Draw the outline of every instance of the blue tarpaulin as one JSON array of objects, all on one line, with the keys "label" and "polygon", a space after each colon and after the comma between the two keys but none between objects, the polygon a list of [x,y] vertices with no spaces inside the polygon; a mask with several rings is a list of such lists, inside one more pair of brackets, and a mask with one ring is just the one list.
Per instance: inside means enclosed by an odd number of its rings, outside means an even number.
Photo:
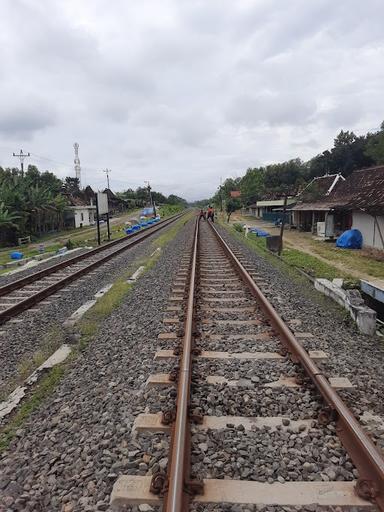
[{"label": "blue tarpaulin", "polygon": [[260,237],[265,237],[269,236],[269,233],[265,231],[258,228],[250,228],[250,232],[255,234]]},{"label": "blue tarpaulin", "polygon": [[355,249],[361,249],[363,240],[362,235],[360,231],[356,229],[346,230],[337,240],[336,243],[336,247],[342,248]]}]

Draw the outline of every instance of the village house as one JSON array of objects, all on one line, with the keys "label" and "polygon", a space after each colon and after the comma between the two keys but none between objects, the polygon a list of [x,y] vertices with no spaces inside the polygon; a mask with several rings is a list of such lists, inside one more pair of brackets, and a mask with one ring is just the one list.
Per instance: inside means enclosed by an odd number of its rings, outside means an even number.
[{"label": "village house", "polygon": [[[319,193],[315,200],[306,198],[304,190],[300,195],[298,204],[291,208],[293,216],[293,226],[303,230],[310,231],[321,238],[328,239],[336,238],[344,231],[350,229],[358,229],[363,237],[363,246],[384,250],[384,165],[355,171],[348,177],[344,179],[341,175],[318,177]],[[328,191],[322,193],[321,189]]]},{"label": "village house", "polygon": [[[261,200],[247,207],[247,213],[255,217],[268,221],[276,221],[282,215],[282,211],[284,204],[284,199],[264,199],[266,200]],[[297,199],[293,198],[288,198],[287,203],[288,207],[294,205]]]}]

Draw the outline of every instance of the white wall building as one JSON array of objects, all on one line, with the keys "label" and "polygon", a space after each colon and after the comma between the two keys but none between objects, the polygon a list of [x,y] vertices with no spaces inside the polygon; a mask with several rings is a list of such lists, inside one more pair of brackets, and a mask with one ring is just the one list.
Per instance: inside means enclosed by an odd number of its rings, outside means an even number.
[{"label": "white wall building", "polygon": [[84,206],[73,206],[69,208],[74,211],[74,216],[75,228],[78,228],[93,225],[95,222],[96,211],[96,207],[92,205]]},{"label": "white wall building", "polygon": [[362,233],[363,239],[363,247],[371,247],[377,249],[384,249],[384,216],[376,216],[370,215],[362,211],[353,211],[352,216],[352,228],[357,229]]}]

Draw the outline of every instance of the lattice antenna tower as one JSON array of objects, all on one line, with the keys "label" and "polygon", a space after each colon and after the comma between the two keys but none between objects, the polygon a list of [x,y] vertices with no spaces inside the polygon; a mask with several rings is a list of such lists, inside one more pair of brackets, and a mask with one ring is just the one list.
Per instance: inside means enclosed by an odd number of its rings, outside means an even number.
[{"label": "lattice antenna tower", "polygon": [[79,188],[81,188],[81,170],[80,161],[78,153],[79,145],[76,141],[74,144],[75,155],[74,162],[75,175],[76,177],[79,181]]}]

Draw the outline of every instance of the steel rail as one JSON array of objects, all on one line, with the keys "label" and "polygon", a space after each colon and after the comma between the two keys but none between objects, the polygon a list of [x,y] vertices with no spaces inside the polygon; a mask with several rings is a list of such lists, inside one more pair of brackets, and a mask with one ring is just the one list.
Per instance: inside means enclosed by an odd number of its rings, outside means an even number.
[{"label": "steel rail", "polygon": [[[78,270],[66,276],[54,283],[33,294],[29,297],[24,299],[12,306],[5,309],[0,312],[0,326],[13,317],[28,309],[42,300],[51,295],[71,282],[88,273],[97,267],[101,265],[113,257],[136,245],[150,236],[171,224],[180,218],[184,214],[179,214],[156,225],[156,229],[149,229],[137,234],[130,242],[119,247],[111,253],[111,252],[101,258]],[[24,285],[16,289],[21,289]],[[28,282],[24,284],[30,284]],[[126,237],[124,240],[127,241]]]},{"label": "steel rail", "polygon": [[199,228],[199,221],[197,218],[195,228],[189,285],[187,308],[184,327],[183,349],[179,372],[177,395],[176,416],[175,422],[173,427],[171,443],[171,454],[168,472],[168,487],[164,499],[164,512],[184,512],[188,509],[189,495],[186,491],[189,475],[189,460],[190,442],[189,419],[188,415],[190,402],[191,371],[193,340],[194,303],[195,297],[196,272]]},{"label": "steel rail", "polygon": [[264,312],[268,317],[273,328],[285,346],[292,355],[293,359],[300,362],[306,373],[315,385],[327,404],[331,413],[328,417],[336,419],[336,431],[341,441],[358,470],[359,474],[355,489],[359,497],[375,502],[381,511],[384,511],[384,458],[382,454],[369,437],[351,411],[332,387],[327,379],[313,361],[302,345],[296,338],[255,283],[250,275],[221,236],[215,226],[209,223],[218,240],[231,261],[233,266],[258,302]]},{"label": "steel rail", "polygon": [[5,285],[0,287],[0,297],[6,295],[11,292],[19,289],[23,287],[27,284],[30,284],[62,269],[83,260],[91,257],[116,245],[118,245],[136,237],[144,232],[155,232],[159,230],[159,226],[167,226],[172,220],[176,220],[186,213],[182,212],[149,227],[142,231],[135,233],[133,233],[121,238],[107,243],[80,255],[71,258],[42,270],[21,278]]}]

